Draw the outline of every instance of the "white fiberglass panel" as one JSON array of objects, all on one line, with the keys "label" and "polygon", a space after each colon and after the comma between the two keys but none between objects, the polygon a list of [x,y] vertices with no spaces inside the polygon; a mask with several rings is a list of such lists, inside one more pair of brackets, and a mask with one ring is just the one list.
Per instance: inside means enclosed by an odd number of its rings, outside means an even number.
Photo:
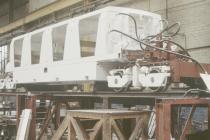
[{"label": "white fiberglass panel", "polygon": [[27,83],[46,82],[65,82],[69,81],[74,82],[79,81],[98,80],[100,80],[96,78],[96,66],[97,68],[96,62],[90,61],[77,61],[69,63],[59,62],[59,61],[55,63],[47,66],[47,67],[36,65],[31,66],[24,69],[19,68],[14,71],[14,79],[15,83]]},{"label": "white fiberglass panel", "polygon": [[[130,14],[135,20],[135,21],[131,18],[129,18],[129,23],[128,28],[129,26],[128,33],[129,35],[137,39],[141,39],[140,40],[144,39],[149,36],[154,35],[160,32],[161,27],[162,29],[162,23],[161,25],[160,19],[156,19],[151,16],[142,15],[138,14]],[[127,45],[125,49],[135,50],[144,48],[147,46],[140,46],[140,43],[137,42],[128,38],[127,39]],[[137,27],[135,27],[135,23],[136,21]]]},{"label": "white fiberglass panel", "polygon": [[[132,10],[128,13],[122,11],[121,13],[116,13],[115,16],[111,21],[110,31],[117,30],[130,36],[137,39],[143,39],[149,36],[154,35],[160,32],[162,28],[162,25],[160,21],[161,19],[161,17],[154,17],[152,13],[151,15],[146,15],[142,12],[136,13],[132,13]],[[135,50],[137,50],[141,49],[139,43],[119,33],[120,32],[110,32],[108,41],[109,47],[110,52],[116,52],[122,49]],[[136,25],[135,27],[135,23],[136,21]]]},{"label": "white fiberglass panel", "polygon": [[[102,62],[120,60],[120,53],[122,49],[139,49],[138,43],[118,33],[110,32],[113,30],[118,30],[135,37],[134,25],[129,16],[122,15],[119,13],[124,13],[132,15],[136,20],[138,25],[137,29],[141,39],[149,35],[156,34],[161,29],[160,20],[160,16],[155,14],[139,10],[114,7],[110,7],[92,12],[78,17],[54,24],[13,39],[11,44],[19,39],[26,40],[16,44],[23,44],[27,47],[27,44],[36,43],[35,47],[31,46],[32,52],[29,53],[30,47],[24,49],[23,58],[28,59],[33,63],[31,64],[24,60],[21,61],[21,54],[22,50],[15,51],[12,47],[10,54],[12,54],[10,61],[10,65],[14,78],[14,82],[21,83],[51,82],[68,81],[95,80],[106,80],[107,73],[111,68],[113,66],[99,66],[96,62]],[[28,42],[29,38],[35,34],[42,33],[42,34],[35,38],[32,42]],[[13,67],[16,62],[18,67]],[[24,61],[24,65],[19,65]],[[58,31],[54,31],[57,27]]]}]

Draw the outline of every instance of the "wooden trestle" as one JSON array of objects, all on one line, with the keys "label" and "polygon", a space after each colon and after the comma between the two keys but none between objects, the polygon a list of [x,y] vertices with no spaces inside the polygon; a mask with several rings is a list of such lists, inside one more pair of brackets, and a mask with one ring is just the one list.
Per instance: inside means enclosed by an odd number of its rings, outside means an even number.
[{"label": "wooden trestle", "polygon": [[[52,119],[53,113],[55,117],[53,123],[54,121],[57,130],[56,130],[54,138],[58,137],[62,133],[64,129],[68,127],[69,137],[74,140],[75,135],[84,139],[95,139],[98,134],[105,140],[110,140],[111,134],[111,128],[115,131],[116,135],[121,139],[132,140],[131,134],[135,136],[137,132],[135,129],[131,129],[131,127],[127,127],[131,123],[125,123],[122,127],[127,129],[126,131],[122,131],[122,130],[119,126],[119,121],[117,124],[115,119],[119,118],[123,119],[128,118],[134,118],[142,121],[137,121],[137,128],[143,127],[141,124],[145,114],[149,114],[145,112],[124,112],[118,111],[109,113],[108,111],[93,111],[95,102],[99,103],[100,101],[102,104],[101,109],[110,109],[112,103],[123,104],[124,107],[129,108],[136,105],[148,105],[156,108],[156,140],[169,140],[173,134],[173,126],[174,128],[173,119],[173,108],[177,106],[187,106],[192,108],[189,114],[185,125],[180,135],[180,139],[183,140],[190,130],[192,117],[196,107],[200,107],[200,106],[208,108],[208,126],[210,130],[210,101],[207,95],[205,98],[190,97],[170,96],[172,97],[166,96],[155,97],[144,96],[132,93],[128,94],[101,94],[103,95],[95,94],[60,94],[56,94],[44,94],[16,95],[16,101],[17,121],[20,117],[21,111],[26,108],[32,109],[32,119],[30,131],[30,140],[41,139],[42,135],[49,123],[49,120]],[[49,108],[48,113],[46,113],[45,119],[43,123],[42,131],[40,136],[36,136],[35,130],[36,130],[37,111],[36,104],[36,100],[50,100],[54,102],[53,106]],[[61,104],[66,104],[68,107],[68,102],[72,101],[77,101],[81,104],[79,109],[91,109],[88,111],[68,111],[67,117],[62,121],[60,114],[60,108]],[[89,129],[90,133],[87,133],[81,125],[85,119],[90,118],[89,120],[99,120],[94,122],[93,128]],[[67,111],[72,108],[67,107]],[[99,130],[103,132],[100,135]],[[92,122],[89,124],[93,124]]]}]

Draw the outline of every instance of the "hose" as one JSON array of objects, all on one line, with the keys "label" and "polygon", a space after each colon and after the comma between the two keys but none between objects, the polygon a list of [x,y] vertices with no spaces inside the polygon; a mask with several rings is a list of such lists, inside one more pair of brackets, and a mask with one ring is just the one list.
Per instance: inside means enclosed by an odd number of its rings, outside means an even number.
[{"label": "hose", "polygon": [[180,22],[177,22],[175,23],[168,27],[168,26],[162,30],[162,31],[155,35],[148,36],[145,38],[150,38],[150,40],[154,39],[155,38],[159,35],[164,33],[164,32],[168,31],[172,28],[176,26],[178,26],[177,30],[176,31],[176,32],[169,36],[169,35],[163,37],[173,37],[178,34],[178,33],[180,30]]},{"label": "hose", "polygon": [[173,41],[169,40],[159,40],[161,41],[156,41],[161,43],[165,42],[169,42],[175,45],[181,49],[183,51],[184,51],[187,56],[191,56],[190,55],[188,52],[188,50],[187,52],[185,48],[184,48],[179,44]]},{"label": "hose", "polygon": [[[137,39],[140,40],[140,36],[138,34],[137,23],[135,18],[129,14],[121,13],[117,14],[120,15],[125,15],[131,18],[134,23],[135,28],[134,26],[135,30],[135,34]],[[141,43],[139,43],[141,49],[144,50],[144,48],[143,48]]]},{"label": "hose", "polygon": [[186,97],[188,93],[195,91],[205,92],[206,93],[210,94],[210,92],[206,90],[198,89],[189,89],[191,90],[187,90],[183,96],[184,97]]},{"label": "hose", "polygon": [[117,32],[131,39],[144,45],[157,50],[165,52],[176,55],[176,56],[180,56],[191,60],[196,63],[196,64],[200,66],[200,67],[204,73],[208,74],[204,67],[196,60],[193,58],[189,56],[185,55],[172,51],[163,49],[163,48],[156,47],[146,43],[135,38],[129,35],[118,30],[113,30],[109,32]]},{"label": "hose", "polygon": [[[180,25],[180,22],[175,22],[177,23],[172,24],[170,27],[166,28],[166,32],[167,31],[176,26],[178,26],[177,31],[176,29],[176,33],[175,31],[172,35],[168,36],[165,37],[173,37],[177,35],[181,28],[180,27],[181,23]],[[164,30],[164,32],[165,32],[165,31]]]}]

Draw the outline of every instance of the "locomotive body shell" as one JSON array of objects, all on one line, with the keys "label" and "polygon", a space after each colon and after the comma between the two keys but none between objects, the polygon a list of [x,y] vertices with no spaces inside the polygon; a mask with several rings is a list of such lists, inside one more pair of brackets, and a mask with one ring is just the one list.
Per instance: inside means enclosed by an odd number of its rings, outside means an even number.
[{"label": "locomotive body shell", "polygon": [[139,10],[115,7],[108,7],[103,9],[99,10],[77,17],[54,24],[28,33],[14,38],[11,42],[10,49],[10,60],[6,68],[7,72],[12,73],[12,77],[14,84],[31,84],[44,83],[48,84],[53,83],[84,81],[105,81],[109,71],[115,67],[115,63],[128,61],[123,58],[121,53],[124,48],[134,50],[138,50],[138,43],[135,42],[121,35],[109,32],[114,29],[118,29],[126,33],[133,34],[135,32],[129,17],[123,15],[119,15],[119,13],[132,14],[138,17],[138,20],[142,22],[138,28],[142,31],[142,37],[155,34],[161,30],[162,26],[160,22],[161,18],[159,15]]}]

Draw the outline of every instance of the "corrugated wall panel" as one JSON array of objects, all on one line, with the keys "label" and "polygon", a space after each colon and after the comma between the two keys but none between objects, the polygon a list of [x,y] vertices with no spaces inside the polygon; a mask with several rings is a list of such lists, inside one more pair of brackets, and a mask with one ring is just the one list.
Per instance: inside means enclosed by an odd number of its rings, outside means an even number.
[{"label": "corrugated wall panel", "polygon": [[205,63],[210,63],[210,46],[209,48],[199,49],[190,51],[190,53],[194,58],[200,62]]},{"label": "corrugated wall panel", "polygon": [[173,22],[178,21],[180,21],[182,25],[182,27],[181,32],[186,34],[187,40],[187,48],[194,48],[206,46],[210,46],[210,15],[210,10],[206,10],[210,8],[210,1],[208,2],[203,1],[205,2],[201,3],[200,3],[196,5],[186,5],[183,7],[181,6],[176,8],[170,9],[169,10],[169,21]]}]

